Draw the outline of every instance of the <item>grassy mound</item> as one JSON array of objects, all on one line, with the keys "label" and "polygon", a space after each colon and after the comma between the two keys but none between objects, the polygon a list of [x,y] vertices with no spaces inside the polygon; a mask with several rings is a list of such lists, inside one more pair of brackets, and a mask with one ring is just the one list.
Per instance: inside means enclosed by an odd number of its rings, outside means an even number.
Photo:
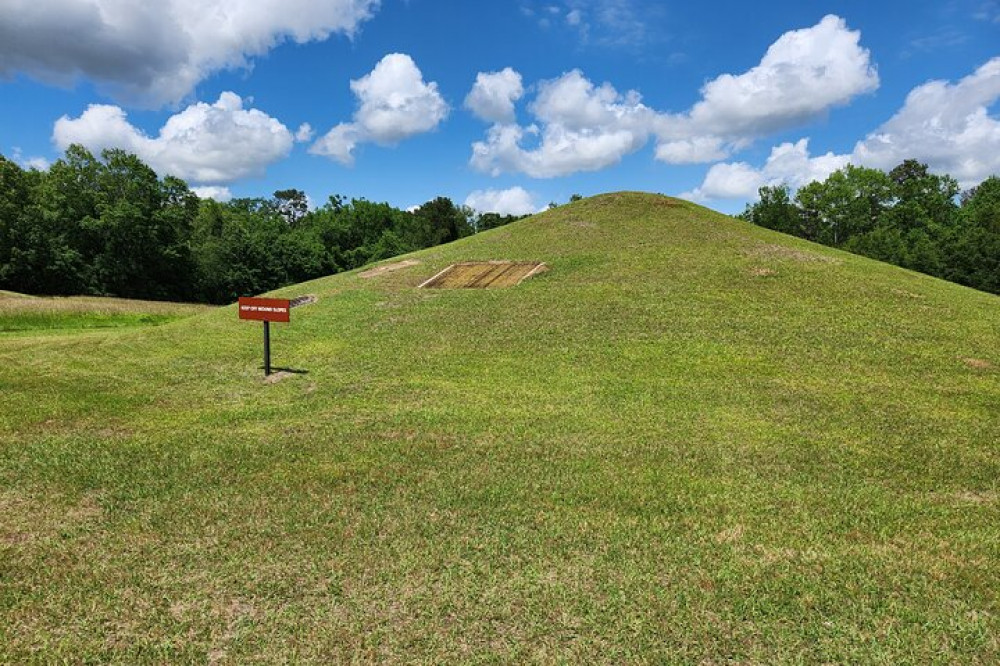
[{"label": "grassy mound", "polygon": [[[427,662],[906,662],[992,663],[1000,660],[1000,450],[1000,298],[803,242],[666,197],[621,193],[587,199],[459,242],[409,255],[420,263],[366,278],[346,273],[281,291],[281,296],[316,295],[319,302],[293,311],[290,325],[272,324],[273,364],[296,371],[273,385],[262,381],[259,324],[238,321],[233,306],[158,328],[54,337],[16,336],[0,345],[0,661]],[[551,269],[514,288],[490,290],[421,290],[414,287],[456,261],[542,261]]]}]

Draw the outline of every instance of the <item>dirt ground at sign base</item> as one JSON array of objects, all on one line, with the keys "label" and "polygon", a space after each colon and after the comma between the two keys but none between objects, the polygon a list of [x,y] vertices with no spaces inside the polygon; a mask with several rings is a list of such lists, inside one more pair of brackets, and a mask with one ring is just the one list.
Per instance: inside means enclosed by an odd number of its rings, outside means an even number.
[{"label": "dirt ground at sign base", "polygon": [[294,376],[294,373],[283,371],[278,371],[266,376],[263,380],[265,384],[275,384],[281,381],[290,377]]}]

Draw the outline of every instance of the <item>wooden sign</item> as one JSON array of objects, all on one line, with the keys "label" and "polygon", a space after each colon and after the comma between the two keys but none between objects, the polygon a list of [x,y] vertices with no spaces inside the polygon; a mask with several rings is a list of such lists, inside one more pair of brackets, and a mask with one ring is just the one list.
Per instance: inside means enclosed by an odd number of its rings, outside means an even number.
[{"label": "wooden sign", "polygon": [[291,305],[290,300],[286,299],[240,297],[238,304],[240,319],[270,322],[290,322],[290,313]]},{"label": "wooden sign", "polygon": [[287,299],[283,299],[248,297],[240,297],[238,301],[239,319],[244,320],[263,321],[264,345],[264,371],[266,376],[271,375],[270,333],[269,322],[290,322],[291,301]]}]

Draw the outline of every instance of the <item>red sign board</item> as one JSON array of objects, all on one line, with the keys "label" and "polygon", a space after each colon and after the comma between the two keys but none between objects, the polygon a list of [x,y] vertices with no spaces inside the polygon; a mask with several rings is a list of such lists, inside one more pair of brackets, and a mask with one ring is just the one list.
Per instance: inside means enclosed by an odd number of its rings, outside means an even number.
[{"label": "red sign board", "polygon": [[286,299],[239,297],[239,319],[262,321],[279,322],[290,322],[290,301]]}]

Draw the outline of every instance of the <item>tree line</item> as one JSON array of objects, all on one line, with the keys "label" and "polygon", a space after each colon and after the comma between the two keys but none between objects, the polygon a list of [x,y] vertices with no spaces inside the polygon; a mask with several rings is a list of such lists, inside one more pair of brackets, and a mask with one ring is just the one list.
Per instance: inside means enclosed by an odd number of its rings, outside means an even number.
[{"label": "tree line", "polygon": [[1000,178],[993,176],[963,193],[952,176],[931,174],[926,164],[908,159],[887,173],[880,170],[849,165],[833,173],[826,180],[805,185],[792,197],[788,185],[765,186],[759,190],[760,201],[749,205],[739,217],[758,225],[932,275],[988,292],[1000,294]]},{"label": "tree line", "polygon": [[75,144],[46,171],[26,170],[0,154],[0,289],[45,295],[90,295],[227,304],[242,295],[259,294],[282,286],[354,268],[378,260],[443,243],[519,219],[493,213],[479,214],[442,196],[407,212],[386,204],[332,195],[325,204],[311,211],[304,192],[294,189],[277,191],[271,198],[239,198],[223,203],[198,197],[183,180],[169,176],[161,178],[135,155],[118,149],[104,150],[99,157]]}]

